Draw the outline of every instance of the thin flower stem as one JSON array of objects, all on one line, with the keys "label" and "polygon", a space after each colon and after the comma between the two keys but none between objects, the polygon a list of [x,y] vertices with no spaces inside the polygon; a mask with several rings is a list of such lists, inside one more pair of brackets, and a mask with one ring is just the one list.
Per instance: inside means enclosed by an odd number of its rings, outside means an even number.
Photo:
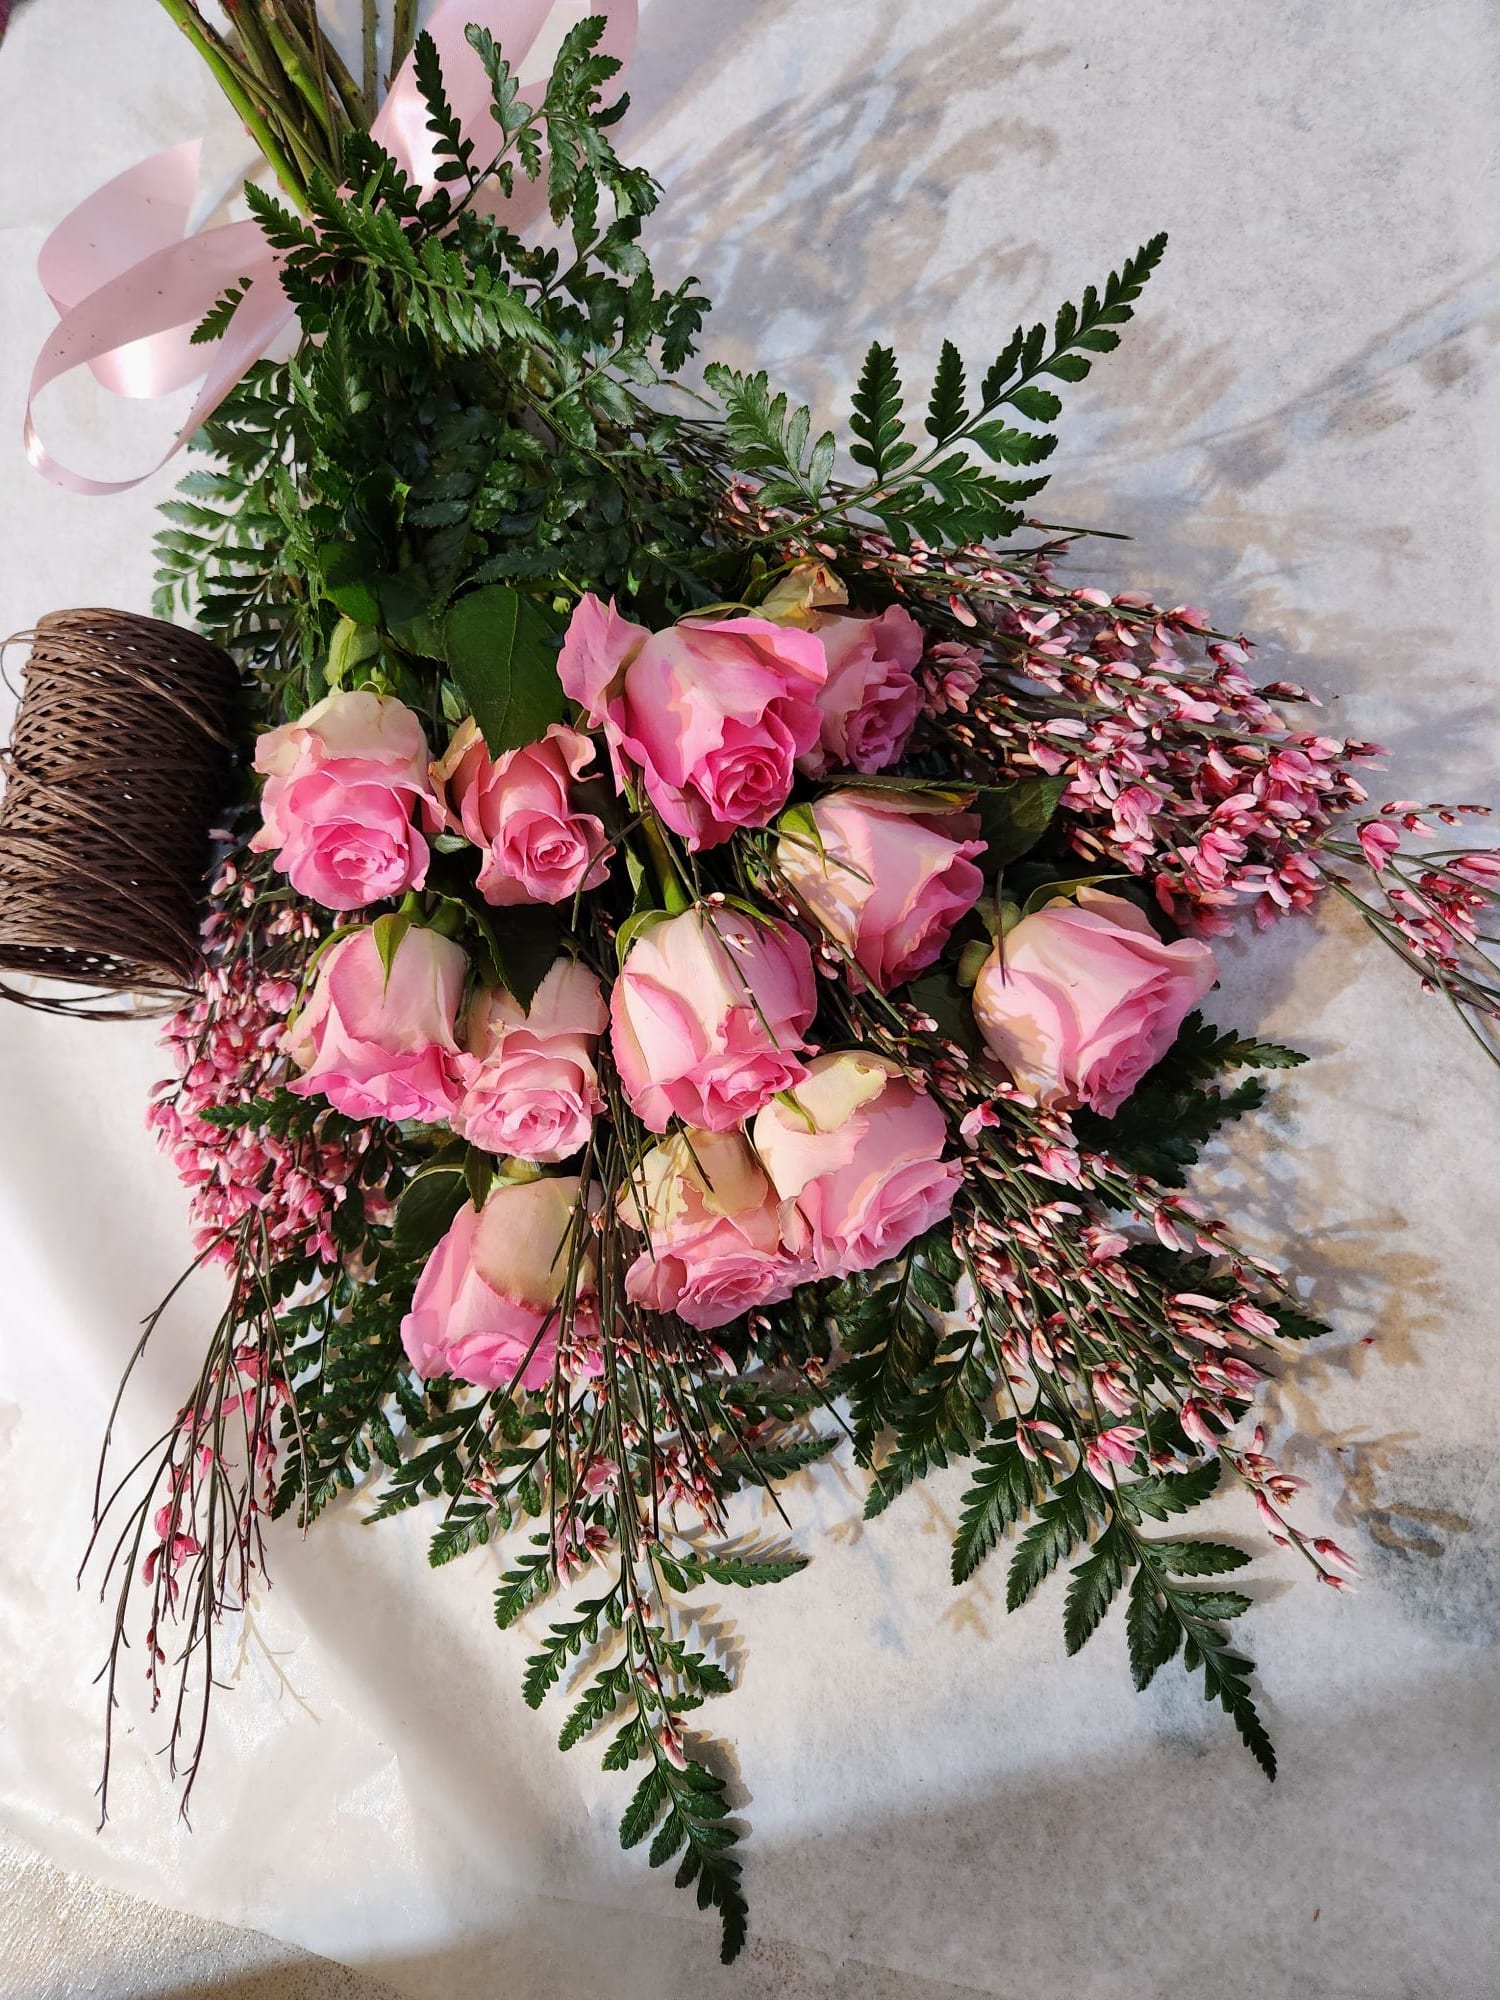
[{"label": "thin flower stem", "polygon": [[387,87],[393,87],[397,76],[414,43],[416,28],[416,0],[396,0],[392,36],[391,58]]},{"label": "thin flower stem", "polygon": [[305,183],[261,106],[257,104],[245,86],[228,49],[198,12],[192,0],[160,0],[160,4],[201,56],[223,92],[253,138],[287,194],[304,213],[308,202]]},{"label": "thin flower stem", "polygon": [[326,162],[321,159],[297,117],[289,111],[284,110],[277,112],[277,121],[290,153],[296,160],[308,184],[319,170],[326,171]]},{"label": "thin flower stem", "polygon": [[1233,1449],[1222,1443],[1217,1451],[1221,1462],[1227,1465],[1234,1477],[1273,1512],[1289,1542],[1323,1580],[1328,1580],[1332,1573],[1319,1559],[1307,1540],[1272,1503],[1259,1482],[1248,1475]]},{"label": "thin flower stem", "polygon": [[333,42],[328,38],[319,19],[316,0],[283,0],[301,11],[299,29],[321,74],[325,75],[339,102],[344,118],[351,129],[366,130],[372,115],[367,108],[359,85]]},{"label": "thin flower stem", "polygon": [[363,95],[368,122],[372,122],[375,113],[378,84],[378,13],[377,0],[362,0],[362,63]]},{"label": "thin flower stem", "polygon": [[239,42],[239,57],[244,67],[251,71],[262,88],[276,95],[284,81],[273,48],[254,5],[239,5],[233,10],[232,19]]},{"label": "thin flower stem", "polygon": [[298,35],[293,24],[276,0],[263,0],[265,30],[288,81],[301,98],[312,116],[327,150],[326,166],[333,167],[336,161],[338,137],[326,76],[320,79],[312,52]]},{"label": "thin flower stem", "polygon": [[647,850],[665,906],[670,914],[680,914],[691,907],[691,900],[660,829],[648,813],[641,820],[640,829],[642,840]]},{"label": "thin flower stem", "polygon": [[1412,951],[1394,923],[1363,898],[1338,876],[1328,875],[1324,878],[1348,901],[1356,907],[1375,934],[1422,978],[1438,986],[1470,1033],[1492,1062],[1500,1067],[1500,1055],[1470,1018],[1466,1008],[1482,1003],[1462,995],[1463,986],[1476,987],[1476,983],[1459,975],[1447,975]]}]

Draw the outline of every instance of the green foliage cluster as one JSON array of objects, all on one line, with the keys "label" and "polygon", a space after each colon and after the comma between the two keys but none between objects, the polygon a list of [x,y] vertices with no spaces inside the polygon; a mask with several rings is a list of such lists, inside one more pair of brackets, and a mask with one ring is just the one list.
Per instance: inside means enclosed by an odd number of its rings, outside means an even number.
[{"label": "green foliage cluster", "polygon": [[[558,708],[555,606],[584,588],[622,596],[649,622],[746,595],[766,573],[765,557],[728,523],[721,501],[735,477],[755,481],[760,505],[788,509],[787,537],[828,547],[873,524],[904,547],[915,534],[940,547],[1012,532],[1043,479],[1028,472],[1052,453],[1057,384],[1077,382],[1116,340],[1165,244],[1159,237],[1046,327],[1018,328],[970,396],[958,350],[943,343],[921,444],[908,437],[895,354],[874,344],[862,371],[846,450],[864,483],[837,480],[838,439],[759,375],[708,366],[709,415],[669,407],[708,307],[693,279],[659,287],[639,238],[659,192],[648,175],[619,161],[610,133],[621,108],[602,95],[618,64],[597,52],[603,21],[593,16],[570,31],[540,104],[525,103],[510,65],[485,33],[470,34],[494,86],[494,151],[485,159],[454,118],[429,37],[417,38],[417,69],[439,162],[437,191],[423,195],[363,132],[346,135],[341,177],[312,173],[305,218],[258,189],[249,191],[307,338],[292,363],[254,367],[197,440],[215,463],[185,480],[158,537],[157,612],[189,616],[253,667],[261,709],[270,720],[293,714],[356,671],[442,724],[472,712],[497,750]],[[485,211],[490,187],[544,202],[556,239],[538,248]],[[242,288],[230,287],[198,331],[215,338],[230,324]]]},{"label": "green foliage cluster", "polygon": [[[250,194],[307,337],[293,363],[257,366],[215,415],[199,441],[218,463],[187,481],[158,540],[158,610],[185,613],[256,666],[264,712],[277,719],[325,693],[342,620],[355,628],[359,666],[437,720],[442,715],[450,606],[483,584],[505,586],[489,613],[518,627],[515,681],[546,682],[556,638],[539,619],[560,576],[661,606],[712,594],[682,561],[700,543],[712,454],[674,446],[682,422],[651,411],[640,392],[682,368],[707,308],[692,280],[659,290],[637,239],[658,194],[648,175],[619,161],[608,134],[619,110],[600,94],[619,64],[596,51],[603,24],[593,16],[568,34],[542,102],[524,103],[509,65],[486,34],[470,35],[495,85],[495,152],[482,162],[454,120],[427,36],[416,49],[443,185],[425,198],[364,133],[345,138],[342,184],[315,172],[305,219],[255,189]],[[485,190],[534,186],[565,237],[538,249],[483,212]],[[227,293],[201,331],[221,333],[237,301]],[[447,702],[447,720],[470,707],[469,689]]]},{"label": "green foliage cluster", "polygon": [[[659,286],[640,241],[658,189],[616,155],[600,19],[569,32],[543,96],[533,105],[490,36],[469,34],[491,81],[494,129],[488,153],[456,121],[430,39],[417,38],[416,69],[440,165],[436,192],[419,191],[364,133],[346,137],[340,174],[310,173],[305,216],[253,195],[305,336],[294,361],[254,368],[202,433],[211,467],[188,476],[158,535],[158,611],[191,616],[249,666],[259,720],[282,721],[339,685],[367,685],[401,696],[441,739],[471,716],[494,754],[534,740],[566,711],[554,662],[567,609],[584,589],[617,596],[650,625],[714,604],[750,605],[798,551],[850,552],[865,532],[951,550],[1014,534],[1044,482],[1062,397],[1117,340],[1165,246],[1160,236],[1047,325],[1018,328],[973,384],[958,349],[944,341],[924,412],[907,411],[895,352],[876,342],[864,360],[845,441],[757,373],[710,365],[690,415],[676,407],[707,305],[693,280]],[[613,1455],[618,1487],[580,1493],[559,1437],[580,1418],[537,1395],[416,1381],[399,1336],[420,1265],[466,1198],[482,1201],[496,1166],[476,1148],[427,1136],[392,1169],[373,1273],[305,1291],[309,1270],[276,1274],[291,1392],[276,1510],[314,1518],[338,1493],[383,1480],[369,1505],[377,1521],[434,1502],[434,1567],[508,1536],[494,1617],[510,1628],[559,1591],[558,1525],[619,1552],[613,1580],[558,1608],[524,1671],[529,1706],[564,1692],[563,1750],[604,1736],[604,1767],[640,1772],[620,1833],[721,1915],[726,1959],[741,1948],[746,1922],[730,1797],[707,1749],[682,1726],[731,1676],[694,1635],[693,1592],[787,1581],[806,1564],[795,1550],[681,1534],[642,1514],[657,1423],[695,1441],[717,1492],[774,1487],[836,1446],[815,1418],[843,1397],[873,1519],[934,1469],[971,1465],[951,1567],[960,1584],[1010,1537],[1007,1603],[1016,1608],[1068,1563],[1063,1636],[1075,1652],[1123,1596],[1132,1674],[1140,1687],[1179,1652],[1269,1772],[1275,1765],[1225,1628],[1247,1600],[1194,1582],[1241,1566],[1229,1544],[1143,1532],[1210,1497],[1220,1460],[1105,1487],[1082,1466],[1073,1411],[1046,1390],[1036,1408],[1071,1425],[1065,1464],[1024,1450],[1006,1364],[985,1313],[960,1310],[967,1266],[951,1223],[914,1242],[889,1271],[802,1290],[733,1335],[737,1373],[692,1365],[659,1380],[641,1355],[607,1389],[617,1434],[568,1436],[584,1461]],[[1300,1061],[1292,1052],[1214,1033],[1198,1017],[1109,1128],[1080,1117],[1078,1138],[1161,1187],[1177,1187],[1215,1129],[1261,1102],[1259,1082],[1223,1076]],[[525,1001],[562,940],[557,912],[485,914],[456,854],[436,841],[428,920],[457,927],[483,971]],[[955,790],[932,750],[902,779],[978,811],[992,887],[1011,863],[1044,852],[1061,786],[1050,779]],[[973,1039],[951,965],[912,987],[931,1047],[898,1015],[901,1036],[936,1060]],[[670,892],[630,853],[632,903],[588,917],[602,957]],[[1135,1253],[1144,1282],[1212,1290],[1208,1267],[1155,1247]],[[545,211],[551,236],[540,248],[488,212],[492,189]],[[222,1117],[268,1130],[309,1114],[285,1096]],[[751,526],[736,526],[724,498],[737,479],[758,488]],[[232,286],[199,329],[210,340],[230,325],[243,290]],[[712,886],[745,897],[765,885],[750,862]],[[1158,1413],[1149,1443],[1191,1457],[1179,1427]],[[387,956],[411,917],[392,909],[376,925]],[[687,1606],[669,1633],[647,1611],[668,1597]],[[1289,1307],[1276,1308],[1288,1338],[1319,1330]]]},{"label": "green foliage cluster", "polygon": [[[844,1355],[833,1384],[848,1398],[856,1456],[873,1471],[864,1514],[874,1520],[903,1492],[935,1470],[967,1462],[972,1468],[952,1552],[952,1581],[961,1586],[1008,1540],[1007,1609],[1026,1604],[1054,1571],[1072,1564],[1062,1608],[1066,1651],[1079,1651],[1123,1593],[1132,1678],[1140,1690],[1175,1656],[1201,1678],[1206,1698],[1222,1705],[1268,1778],[1275,1775],[1275,1756],[1250,1694],[1251,1662],[1232,1647],[1225,1626],[1250,1607],[1243,1593],[1186,1582],[1240,1568],[1250,1559],[1237,1546],[1196,1538],[1152,1539],[1142,1528],[1193,1509],[1213,1497],[1224,1469],[1221,1453],[1203,1450],[1187,1470],[1141,1473],[1107,1484],[1082,1462],[1082,1441],[1111,1418],[1081,1425],[1076,1395],[1058,1377],[1037,1373],[1029,1416],[1045,1419],[1062,1446],[1056,1453],[1022,1445],[1013,1369],[993,1337],[1001,1321],[983,1298],[965,1294],[953,1222],[912,1243],[893,1268],[837,1286],[827,1300]],[[1185,1023],[1180,1040],[1113,1121],[1077,1114],[1078,1139],[1158,1187],[1177,1186],[1217,1125],[1261,1100],[1218,1083],[1228,1069],[1290,1067],[1304,1059],[1292,1050],[1217,1031],[1195,1014]],[[1173,1251],[1152,1240],[1130,1250],[1129,1259],[1152,1297],[1185,1292],[1230,1300],[1236,1288],[1208,1257]],[[1191,1461],[1195,1452],[1171,1409],[1180,1367],[1164,1342],[1157,1363],[1146,1361],[1137,1342],[1134,1368],[1148,1445]],[[1310,1339],[1328,1330],[1282,1298],[1264,1302],[1282,1339]],[[1034,1183],[1018,1200],[1022,1209],[1058,1190]]]},{"label": "green foliage cluster", "polygon": [[1168,1187],[1181,1187],[1206,1146],[1223,1125],[1263,1106],[1266,1088],[1254,1074],[1226,1085],[1226,1072],[1274,1070],[1298,1066],[1307,1059],[1295,1050],[1216,1030],[1196,1011],[1184,1023],[1174,1044],[1110,1120],[1084,1111],[1075,1116],[1074,1125],[1083,1141],[1106,1151],[1124,1167]]}]

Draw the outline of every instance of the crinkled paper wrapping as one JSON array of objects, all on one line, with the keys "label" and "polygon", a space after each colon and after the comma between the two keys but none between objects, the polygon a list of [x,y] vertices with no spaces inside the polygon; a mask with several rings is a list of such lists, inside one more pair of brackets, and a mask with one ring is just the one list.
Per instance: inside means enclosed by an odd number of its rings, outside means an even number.
[{"label": "crinkled paper wrapping", "polygon": [[[1175,1668],[1135,1697],[1117,1619],[1072,1663],[1062,1657],[1059,1586],[1010,1619],[996,1570],[954,1592],[946,1557],[961,1481],[945,1477],[863,1527],[857,1483],[835,1464],[788,1489],[810,1572],[771,1591],[707,1598],[705,1616],[744,1684],[716,1708],[748,1819],[752,1947],[736,1969],[718,1967],[716,1928],[616,1838],[624,1782],[554,1745],[561,1713],[528,1713],[517,1687],[529,1635],[491,1626],[492,1551],[429,1576],[420,1518],[364,1530],[356,1499],[301,1543],[289,1524],[273,1534],[274,1587],[221,1643],[225,1677],[190,1832],[177,1818],[136,1651],[127,1658],[110,1826],[93,1831],[106,1612],[75,1584],[100,1429],[137,1322],[186,1261],[185,1203],[141,1125],[158,1062],[149,1027],[86,1027],[8,1012],[0,1025],[0,1824],[11,1839],[140,1895],[295,1940],[430,2000],[682,1995],[1155,2000],[1155,1995],[1460,2000],[1494,1993],[1496,1744],[1500,1083],[1451,1019],[1339,912],[1228,954],[1217,1016],[1296,1042],[1313,1056],[1219,1161],[1223,1195],[1261,1246],[1295,1243],[1338,1338],[1297,1359],[1270,1399],[1276,1438],[1311,1486],[1304,1505],[1365,1563],[1362,1593],[1340,1600],[1273,1552],[1244,1625],[1284,1772],[1273,1789]],[[1500,575],[1499,19],[1484,0],[1224,7],[1206,0],[1028,6],[995,0],[651,0],[633,79],[635,147],[669,188],[651,235],[662,274],[695,268],[716,300],[714,348],[826,404],[846,394],[868,339],[894,339],[916,384],[947,332],[977,361],[1163,226],[1174,240],[1122,350],[1068,397],[1050,514],[1133,532],[1082,556],[1101,581],[1199,603],[1265,637],[1271,667],[1334,693],[1329,722],[1394,744],[1402,795],[1498,798],[1494,579]],[[68,205],[145,151],[205,130],[228,174],[236,135],[188,52],[150,0],[31,0],[0,51],[0,409],[15,414],[48,311],[31,272],[40,238]],[[0,629],[75,602],[146,608],[152,506],[170,482],[90,504],[41,484],[11,446],[0,504]],[[185,1293],[127,1408],[126,1458],[171,1416],[215,1283]],[[103,473],[128,460],[138,413],[68,385],[56,429]],[[1250,1508],[1220,1503],[1215,1527],[1256,1536]]]}]

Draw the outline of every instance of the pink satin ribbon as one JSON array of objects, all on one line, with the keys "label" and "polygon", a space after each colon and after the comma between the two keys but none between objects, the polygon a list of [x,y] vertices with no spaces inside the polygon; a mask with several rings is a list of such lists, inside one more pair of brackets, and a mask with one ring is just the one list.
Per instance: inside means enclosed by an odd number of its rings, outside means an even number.
[{"label": "pink satin ribbon", "polygon": [[[98,495],[127,491],[166,463],[288,326],[294,314],[279,281],[277,261],[256,222],[241,221],[186,235],[187,221],[197,194],[200,144],[192,140],[146,159],[97,190],[76,207],[46,240],[38,260],[39,276],[60,317],[33,367],[23,428],[27,457],[45,477],[75,492]],[[104,481],[81,474],[57,461],[40,440],[34,417],[35,399],[53,382],[82,365],[110,392],[135,399],[164,396],[204,376],[190,413],[153,466],[132,478]],[[439,52],[447,95],[480,160],[493,156],[490,88],[484,67],[464,37],[470,22],[488,28],[514,65],[524,62],[553,9],[553,0],[442,0],[428,26]],[[424,190],[431,191],[438,162],[411,58],[407,59],[373,122],[372,134]],[[608,15],[603,50],[628,63],[636,40],[637,0],[599,0],[596,10]],[[245,280],[249,286],[223,337],[211,345],[193,347],[190,333],[224,289]],[[522,91],[534,103],[538,85]]]}]

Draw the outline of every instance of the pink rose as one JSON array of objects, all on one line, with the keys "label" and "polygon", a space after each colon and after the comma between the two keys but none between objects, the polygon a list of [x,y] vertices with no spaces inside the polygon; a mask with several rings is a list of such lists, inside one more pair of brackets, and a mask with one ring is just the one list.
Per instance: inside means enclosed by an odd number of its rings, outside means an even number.
[{"label": "pink rose", "polygon": [[254,850],[276,852],[278,864],[299,892],[329,909],[350,910],[424,885],[429,857],[427,843],[411,823],[417,803],[436,809],[428,778],[429,749],[418,717],[400,701],[368,691],[336,691],[305,711],[303,715],[262,735],[256,745],[254,767],[266,777],[262,797],[263,822],[250,843]]},{"label": "pink rose", "polygon": [[943,1111],[886,1059],[855,1051],[814,1058],[794,1092],[796,1108],[775,1100],[756,1117],[752,1142],[780,1200],[795,1203],[811,1233],[811,1258],[819,1275],[835,1276],[871,1269],[897,1255],[908,1243],[948,1215],[963,1177],[960,1162],[943,1157],[948,1132]]},{"label": "pink rose", "polygon": [[625,1092],[638,1117],[654,1132],[664,1132],[674,1117],[689,1125],[720,1131],[738,1125],[777,1092],[795,1084],[805,1072],[799,1055],[817,1007],[817,992],[810,951],[802,938],[782,923],[757,921],[727,906],[693,909],[656,923],[632,944],[611,994],[612,1050]]},{"label": "pink rose", "polygon": [[587,737],[558,723],[538,742],[492,759],[472,718],[461,724],[432,775],[446,790],[451,824],[484,852],[476,885],[490,904],[559,903],[601,885],[608,875],[609,846],[600,819],[573,808],[569,787],[592,763],[595,750]]},{"label": "pink rose", "polygon": [[821,797],[810,809],[817,837],[788,827],[777,845],[777,864],[784,877],[826,933],[847,951],[873,985],[886,992],[935,963],[957,921],[974,905],[983,890],[983,876],[971,857],[984,852],[984,842],[970,837],[976,823],[965,814],[927,814],[911,808],[920,795],[838,790]]},{"label": "pink rose", "polygon": [[427,928],[413,927],[404,933],[393,956],[388,980],[372,927],[363,927],[337,941],[320,959],[311,996],[287,1028],[287,1048],[303,1075],[287,1086],[295,1095],[323,1095],[336,1109],[357,1120],[445,1122],[457,1103],[459,1052],[454,1030],[466,974],[466,955],[456,943]]},{"label": "pink rose", "polygon": [[1217,977],[1214,956],[1203,942],[1187,938],[1164,944],[1138,906],[1122,898],[1084,887],[1073,900],[1055,900],[1014,926],[985,964],[974,991],[975,1016],[986,1043],[1022,1087],[1049,1105],[1067,1107],[1081,1102],[1111,1117],[1145,1074],[1167,1052],[1188,1012],[1207,995]]},{"label": "pink rose", "polygon": [[753,1308],[784,1299],[813,1272],[806,1256],[807,1231],[793,1208],[782,1208],[742,1134],[698,1130],[675,1134],[645,1154],[633,1184],[622,1197],[621,1210],[629,1224],[647,1234],[647,1245],[626,1273],[626,1297],[653,1310],[674,1313],[688,1324],[703,1330],[720,1327]]},{"label": "pink rose", "polygon": [[[546,1178],[494,1187],[481,1210],[466,1202],[424,1266],[400,1334],[412,1366],[426,1379],[447,1373],[486,1389],[540,1389],[551,1380],[560,1331],[560,1302],[570,1262],[569,1236],[579,1197],[580,1180]],[[575,1320],[592,1319],[593,1264],[585,1252],[579,1268]]]},{"label": "pink rose", "polygon": [[822,645],[814,635],[755,617],[688,621],[653,635],[589,593],[575,609],[558,661],[563,687],[588,710],[589,725],[605,730],[619,787],[632,769],[639,773],[647,795],[664,823],[696,849],[721,843],[738,827],[765,825],[787,800],[797,759],[817,743],[820,723],[816,702],[827,673]]},{"label": "pink rose", "polygon": [[800,759],[800,768],[811,777],[833,769],[848,769],[875,774],[900,760],[921,712],[923,696],[914,673],[923,651],[923,632],[909,612],[894,605],[877,616],[829,615],[818,618],[813,628],[824,649],[828,678],[817,699],[821,719],[819,742]]},{"label": "pink rose", "polygon": [[470,1008],[464,1036],[468,1053],[460,1060],[465,1092],[453,1121],[455,1130],[486,1151],[532,1162],[557,1162],[583,1147],[602,1102],[594,1060],[597,1043],[609,1021],[598,978],[584,965],[563,957],[548,970],[526,1010],[502,987],[481,994]]}]

